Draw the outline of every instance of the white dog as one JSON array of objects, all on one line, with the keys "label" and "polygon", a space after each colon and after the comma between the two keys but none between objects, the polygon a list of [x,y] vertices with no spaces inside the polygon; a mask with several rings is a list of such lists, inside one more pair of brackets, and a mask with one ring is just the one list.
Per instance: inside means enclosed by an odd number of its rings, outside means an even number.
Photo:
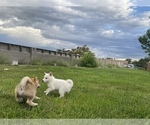
[{"label": "white dog", "polygon": [[45,75],[42,81],[46,83],[47,83],[48,89],[45,91],[46,95],[50,93],[51,91],[58,90],[60,95],[60,99],[62,97],[64,97],[65,93],[69,93],[71,89],[73,86],[73,81],[70,79],[65,80],[61,79],[56,79],[51,72],[49,73],[45,73]]}]

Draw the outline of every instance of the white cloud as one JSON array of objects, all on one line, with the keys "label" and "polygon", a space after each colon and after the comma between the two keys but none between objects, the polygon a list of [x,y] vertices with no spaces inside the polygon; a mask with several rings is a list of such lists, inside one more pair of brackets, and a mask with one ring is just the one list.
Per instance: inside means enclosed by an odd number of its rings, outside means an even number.
[{"label": "white cloud", "polygon": [[99,29],[98,31],[100,36],[98,37],[103,38],[111,40],[110,41],[114,39],[118,40],[123,38],[129,34],[123,32],[119,30],[111,30],[113,29],[107,30],[103,29]]},{"label": "white cloud", "polygon": [[86,17],[86,13],[84,13],[80,11],[74,10],[67,6],[55,6],[53,7],[61,13],[66,14],[68,14],[74,16]]},{"label": "white cloud", "polygon": [[6,34],[10,37],[20,39],[21,41],[25,41],[31,44],[31,43],[34,44],[34,43],[37,44],[41,44],[46,45],[48,43],[52,43],[52,42],[42,37],[41,32],[41,30],[37,29],[35,29],[31,27],[17,26],[19,27],[8,28],[10,27],[6,28],[0,27],[0,33],[2,34]]},{"label": "white cloud", "polygon": [[71,0],[73,1],[67,0],[41,0],[43,1],[39,0],[29,0],[31,1],[23,0],[2,0],[1,2],[0,0],[0,5],[3,6],[119,6],[117,7],[124,6],[130,6],[134,4],[129,0],[119,0],[121,1],[115,0]]},{"label": "white cloud", "polygon": [[0,25],[2,25],[6,22],[0,20]]},{"label": "white cloud", "polygon": [[72,0],[72,2],[78,5],[93,6],[93,5],[98,6],[119,6],[117,7],[124,6],[129,6],[133,5],[132,1],[131,3],[130,0],[119,0],[121,1],[117,0],[81,0],[83,1],[79,0]]},{"label": "white cloud", "polygon": [[104,30],[106,31],[102,31],[100,34],[105,37],[112,37],[114,33],[114,31],[112,30]]},{"label": "white cloud", "polygon": [[56,39],[47,39],[42,36],[41,31],[42,30],[31,28],[33,27],[22,27],[18,26],[20,27],[10,28],[6,28],[0,27],[0,34],[6,34],[13,39],[17,39],[17,42],[19,39],[20,43],[24,43],[28,46],[29,45],[35,47],[39,46],[42,47],[47,48],[52,46],[52,48],[56,50],[56,49],[61,48],[68,48],[69,50],[70,46],[73,47],[78,45],[69,42]]},{"label": "white cloud", "polygon": [[63,30],[69,31],[73,32],[71,31],[75,31],[75,26],[70,24],[66,24],[63,28]]},{"label": "white cloud", "polygon": [[106,47],[102,48],[104,47],[94,48],[90,49],[93,51],[91,52],[94,52],[96,57],[105,58],[115,58],[113,57],[118,58],[122,55],[120,52],[120,50],[115,47],[111,46],[113,47],[108,47],[110,48]]},{"label": "white cloud", "polygon": [[[74,48],[81,45],[88,45],[95,53],[99,57],[105,58],[106,57],[125,57],[124,53],[130,56],[134,56],[136,54],[130,55],[133,50],[137,50],[132,48],[140,47],[137,40],[138,35],[148,28],[150,24],[150,20],[148,18],[150,12],[141,13],[137,15],[133,8],[129,7],[133,5],[133,1],[129,0],[91,0],[62,0],[57,0],[53,1],[49,0],[43,0],[42,2],[38,0],[31,0],[30,2],[23,0],[14,0],[16,1],[9,0],[2,0],[0,4],[4,6],[15,5],[16,2],[18,6],[25,6],[23,7],[5,7],[5,9],[1,8],[0,11],[0,37],[2,38],[4,34],[10,38],[10,42],[13,38],[13,41],[20,41],[20,44],[25,43],[31,46],[40,46],[44,48],[52,47],[56,49],[60,49],[62,48],[69,49]],[[127,52],[121,50],[128,48]],[[121,47],[126,45],[126,48]],[[129,49],[128,46],[133,46]],[[125,44],[127,42],[130,44]]]},{"label": "white cloud", "polygon": [[58,32],[59,30],[60,32],[60,27],[56,25],[54,25],[53,24],[52,29]]},{"label": "white cloud", "polygon": [[43,1],[39,0],[29,0],[31,1],[23,0],[12,0],[14,1],[10,0],[4,0],[0,1],[0,6],[71,6],[75,4],[73,4],[68,0],[41,0]]}]

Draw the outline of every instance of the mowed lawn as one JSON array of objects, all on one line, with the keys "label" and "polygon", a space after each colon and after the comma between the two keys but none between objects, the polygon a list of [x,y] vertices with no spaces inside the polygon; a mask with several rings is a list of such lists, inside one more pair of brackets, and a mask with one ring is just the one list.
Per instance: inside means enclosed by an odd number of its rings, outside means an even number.
[{"label": "mowed lawn", "polygon": [[[140,70],[127,69],[115,68],[77,68],[73,67],[69,68],[68,67],[46,66],[7,66],[1,65],[0,68],[0,118],[34,118],[38,119],[42,118],[61,119],[65,118],[69,119],[94,118],[150,118],[150,77],[149,72]],[[37,95],[42,99],[34,101],[38,103],[38,106],[33,108],[29,106],[25,103],[20,104],[15,101],[14,92],[15,87],[20,81],[23,76],[28,76],[33,77],[37,76],[40,81],[41,87],[37,89]],[[51,71],[56,78],[66,79],[71,78],[74,82],[74,86],[69,94],[68,94],[63,98],[58,98],[59,96],[57,90],[46,96],[43,92],[47,89],[47,85],[41,82],[44,72],[48,72]],[[8,68],[10,70],[4,70],[4,68]]]}]

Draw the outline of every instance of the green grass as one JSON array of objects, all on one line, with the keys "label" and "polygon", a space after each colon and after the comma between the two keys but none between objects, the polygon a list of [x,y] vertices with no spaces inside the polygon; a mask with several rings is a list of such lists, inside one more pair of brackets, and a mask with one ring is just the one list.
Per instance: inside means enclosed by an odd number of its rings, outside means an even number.
[{"label": "green grass", "polygon": [[[114,68],[75,68],[45,66],[7,66],[1,65],[0,68],[0,118],[33,118],[37,119],[42,118],[51,118],[55,119],[66,118],[72,119],[83,118],[150,118],[150,84],[150,76],[147,71],[126,69]],[[37,76],[41,81],[45,72],[50,72],[48,71],[52,71],[55,77],[65,79],[71,78],[74,82],[74,86],[69,94],[65,95],[65,97],[60,99],[57,91],[53,92],[47,96],[43,93],[47,89],[47,85],[41,82],[40,81],[41,87],[37,91],[37,96],[42,98],[39,100],[35,100],[39,105],[33,108],[29,106],[25,103],[16,103],[14,96],[14,90],[16,85],[20,82],[21,78],[27,75],[31,77]],[[8,71],[2,70],[5,66],[9,69]]]}]

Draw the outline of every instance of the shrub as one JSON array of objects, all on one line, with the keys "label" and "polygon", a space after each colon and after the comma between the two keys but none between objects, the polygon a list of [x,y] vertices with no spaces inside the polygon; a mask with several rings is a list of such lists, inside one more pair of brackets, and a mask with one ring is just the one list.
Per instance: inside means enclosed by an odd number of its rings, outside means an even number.
[{"label": "shrub", "polygon": [[24,59],[20,59],[18,62],[19,65],[23,65],[27,64],[26,60]]},{"label": "shrub", "polygon": [[35,58],[31,60],[30,60],[29,64],[32,65],[44,65],[57,66],[61,66],[68,67],[72,64],[64,60],[43,60],[39,58]]},{"label": "shrub", "polygon": [[31,59],[29,63],[31,65],[41,65],[43,63],[41,59],[37,58],[33,58],[35,59]]},{"label": "shrub", "polygon": [[118,68],[120,67],[114,64],[109,64],[105,66],[108,68]]},{"label": "shrub", "polygon": [[81,66],[86,67],[98,67],[98,66],[95,56],[92,52],[88,52],[84,53],[84,54],[81,60]]},{"label": "shrub", "polygon": [[68,62],[64,60],[59,60],[55,62],[57,66],[61,66],[68,67],[70,66],[69,62]]},{"label": "shrub", "polygon": [[0,64],[8,64],[9,62],[7,58],[1,55],[0,56]]}]

